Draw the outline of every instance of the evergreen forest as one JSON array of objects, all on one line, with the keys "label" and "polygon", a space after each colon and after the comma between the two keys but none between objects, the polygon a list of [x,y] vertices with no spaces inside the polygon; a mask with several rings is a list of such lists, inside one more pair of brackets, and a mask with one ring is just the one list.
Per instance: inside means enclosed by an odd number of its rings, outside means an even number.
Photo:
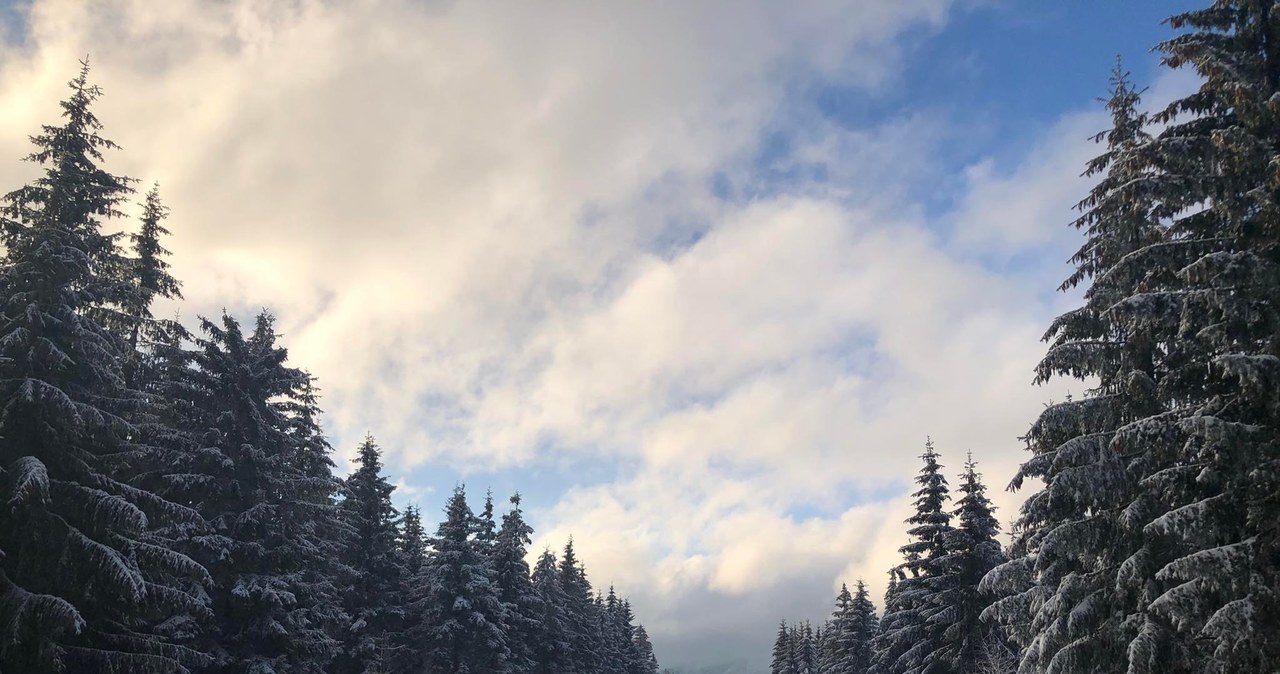
[{"label": "evergreen forest", "polygon": [[61,104],[62,118],[30,138],[40,177],[4,195],[0,213],[0,513],[0,674],[358,674],[423,673],[654,674],[659,670],[650,641],[624,594],[593,587],[570,539],[559,554],[545,549],[530,568],[531,533],[516,493],[503,508],[488,496],[477,513],[460,485],[448,499],[434,533],[425,530],[419,509],[396,510],[379,446],[371,436],[359,444],[352,474],[339,478],[321,424],[317,382],[291,362],[268,312],[244,322],[230,315],[200,319],[196,330],[152,313],[156,299],[180,300],[182,283],[171,274],[165,242],[168,211],[154,186],[141,197],[142,219],[120,234],[107,232],[135,191],[135,179],[108,172],[105,155],[117,150],[92,108],[102,91],[91,83],[87,61]]}]

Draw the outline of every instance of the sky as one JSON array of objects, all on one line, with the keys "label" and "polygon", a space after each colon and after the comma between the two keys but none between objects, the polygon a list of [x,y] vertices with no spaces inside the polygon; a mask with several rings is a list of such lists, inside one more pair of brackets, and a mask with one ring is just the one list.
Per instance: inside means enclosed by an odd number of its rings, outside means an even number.
[{"label": "sky", "polygon": [[418,503],[432,526],[454,485],[465,484],[476,506],[489,488],[500,504],[518,489],[535,532],[534,553],[571,536],[594,584],[628,594],[664,665],[685,672],[764,672],[778,619],[822,619],[841,583],[865,578],[878,599],[904,537],[912,480],[929,437],[953,476],[971,451],[1006,522],[1023,496],[1003,490],[1025,454],[1019,439],[1045,403],[1088,387],[1072,380],[1031,385],[1048,321],[1078,299],[1055,291],[1081,238],[1068,224],[1090,184],[1080,174],[1108,120],[1098,100],[1118,55],[1155,106],[1197,86],[1190,74],[1164,70],[1150,48],[1172,34],[1160,21],[1191,2],[896,0],[573,2],[410,0],[0,0],[0,187],[11,190],[32,177],[26,137],[55,118],[78,59],[90,55],[105,134],[122,147],[105,159],[108,169],[161,185],[184,302],[164,309],[184,318],[273,311],[294,364],[316,374],[340,471],[367,432],[382,445],[399,506]]}]

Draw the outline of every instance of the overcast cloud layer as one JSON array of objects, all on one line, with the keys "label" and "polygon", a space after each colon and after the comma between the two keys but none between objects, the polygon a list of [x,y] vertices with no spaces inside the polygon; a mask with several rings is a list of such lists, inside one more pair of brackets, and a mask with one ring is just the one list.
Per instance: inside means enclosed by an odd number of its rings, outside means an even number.
[{"label": "overcast cloud layer", "polygon": [[[946,0],[731,0],[696,2],[201,1],[94,2],[37,0],[0,51],[0,185],[9,190],[28,178],[26,134],[53,120],[78,57],[91,52],[107,134],[123,146],[108,167],[160,185],[170,207],[176,272],[185,282],[184,315],[276,311],[294,362],[320,377],[333,443],[343,454],[371,429],[403,484],[401,503],[418,497],[431,514],[454,479],[481,486],[496,472],[532,470],[522,489],[548,492],[535,500],[536,551],[573,535],[592,578],[629,592],[666,665],[762,664],[778,617],[820,618],[840,583],[864,577],[878,594],[901,543],[908,488],[928,433],[954,473],[972,449],[1008,520],[1016,498],[1001,491],[1021,457],[1018,439],[1045,401],[1065,394],[1067,385],[1029,386],[1047,319],[1071,300],[1052,294],[1077,239],[1064,225],[1087,185],[1076,177],[1106,117],[1088,108],[1067,112],[1010,167],[986,159],[955,168],[939,164],[934,151],[951,123],[945,112],[922,108],[861,125],[832,123],[806,102],[805,92],[831,86],[873,99],[892,89],[908,46],[942,29],[958,9]],[[954,193],[942,210],[925,206],[943,186]],[[768,139],[786,137],[786,151],[768,152]]]}]

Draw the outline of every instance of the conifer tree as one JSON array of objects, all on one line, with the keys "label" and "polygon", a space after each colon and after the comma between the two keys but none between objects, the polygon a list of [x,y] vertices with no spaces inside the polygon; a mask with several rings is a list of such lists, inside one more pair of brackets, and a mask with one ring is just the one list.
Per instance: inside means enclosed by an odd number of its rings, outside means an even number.
[{"label": "conifer tree", "polygon": [[164,364],[161,360],[163,346],[190,336],[176,320],[156,319],[152,311],[152,305],[157,298],[181,299],[181,283],[170,272],[170,264],[165,258],[171,253],[162,246],[161,238],[171,233],[161,223],[169,215],[169,209],[161,202],[158,184],[154,184],[145,196],[141,223],[138,231],[129,235],[133,257],[125,261],[125,298],[120,307],[129,344],[124,365],[126,381],[131,387],[149,391],[158,381]]},{"label": "conifer tree", "polygon": [[[1157,176],[1146,116],[1139,111],[1140,97],[1121,67],[1116,66],[1108,105],[1113,127],[1096,137],[1107,149],[1087,165],[1086,175],[1099,175],[1099,183],[1077,207],[1082,213],[1073,225],[1086,232],[1086,240],[1073,259],[1077,269],[1060,288],[1065,291],[1089,282],[1083,306],[1056,318],[1045,337],[1052,345],[1037,370],[1038,383],[1058,375],[1096,378],[1098,386],[1083,397],[1048,406],[1026,437],[1034,457],[1023,465],[1011,486],[1018,489],[1028,477],[1043,480],[1046,489],[1027,498],[1015,529],[1012,559],[987,576],[982,587],[1005,596],[993,605],[987,615],[1004,623],[1023,650],[1023,668],[1033,672],[1058,669],[1114,671],[1126,669],[1138,613],[1140,588],[1123,580],[1123,570],[1164,543],[1146,538],[1141,528],[1158,502],[1144,497],[1138,486],[1144,476],[1160,471],[1168,456],[1163,441],[1143,441],[1143,421],[1162,414],[1158,392],[1166,369],[1168,343],[1153,326],[1125,320],[1123,307],[1170,286],[1175,278],[1167,257],[1167,235],[1154,199]],[[1173,668],[1179,655],[1165,664]]]},{"label": "conifer tree", "polygon": [[602,665],[601,649],[601,623],[599,609],[594,600],[591,585],[587,578],[585,570],[577,558],[572,538],[566,544],[559,565],[560,584],[565,596],[564,610],[567,642],[569,646],[568,660],[570,664],[566,672],[572,674],[591,674],[599,671]]},{"label": "conifer tree", "polygon": [[405,509],[401,524],[398,543],[406,578],[411,578],[419,572],[427,554],[426,541],[426,534],[421,522],[421,518],[418,507],[409,504]]},{"label": "conifer tree", "polygon": [[1154,143],[1158,170],[1153,187],[1160,215],[1169,221],[1169,244],[1145,257],[1176,262],[1176,282],[1120,304],[1119,319],[1129,330],[1157,332],[1167,353],[1156,393],[1168,412],[1148,419],[1117,440],[1126,454],[1143,451],[1141,511],[1134,516],[1150,545],[1121,571],[1127,586],[1141,592],[1142,626],[1129,648],[1130,672],[1174,671],[1168,662],[1198,672],[1265,671],[1280,661],[1280,549],[1280,337],[1280,135],[1280,54],[1275,46],[1279,11],[1274,0],[1219,0],[1207,8],[1175,15],[1168,24],[1185,32],[1159,46],[1167,67],[1191,66],[1203,80],[1199,90],[1174,102],[1155,119],[1165,126]]},{"label": "conifer tree", "polygon": [[879,631],[879,619],[864,582],[858,579],[849,609],[849,618],[845,623],[838,639],[843,668],[834,670],[832,674],[865,674],[870,671],[872,656],[872,643]]},{"label": "conifer tree", "polygon": [[567,612],[568,598],[561,584],[560,570],[555,555],[549,550],[544,550],[533,570],[531,579],[541,610],[537,624],[536,638],[532,642],[536,674],[557,674],[571,671],[572,661],[571,625]]},{"label": "conifer tree", "polygon": [[491,558],[493,554],[493,548],[496,538],[497,524],[495,518],[494,504],[491,489],[486,494],[483,508],[480,514],[475,518],[475,530],[474,539],[478,550],[487,558]]},{"label": "conifer tree", "polygon": [[512,671],[520,673],[533,671],[535,666],[535,644],[538,638],[539,620],[544,614],[543,600],[535,590],[528,564],[525,560],[533,529],[524,521],[518,492],[510,498],[511,509],[503,516],[492,549],[492,565],[495,571],[500,600],[505,608],[507,640],[512,653]]},{"label": "conifer tree", "polygon": [[205,609],[198,595],[206,572],[192,560],[156,544],[151,528],[160,523],[194,521],[194,512],[120,480],[133,474],[132,463],[146,459],[147,449],[134,444],[133,418],[145,413],[146,400],[128,386],[119,364],[128,346],[104,321],[108,311],[126,297],[116,275],[122,261],[114,237],[101,232],[103,221],[120,215],[118,207],[129,191],[128,179],[110,174],[98,165],[115,144],[98,134],[102,127],[91,109],[101,90],[89,83],[86,62],[62,106],[64,122],[59,126],[47,125],[31,139],[36,148],[26,159],[44,168],[39,179],[2,197],[0,237],[4,250],[0,268],[0,499],[8,505],[0,523],[0,667],[8,672],[85,671],[171,672],[202,661],[200,653],[183,647],[157,623],[168,617],[197,614]]},{"label": "conifer tree", "polygon": [[899,549],[904,554],[904,562],[895,569],[896,583],[891,602],[887,598],[885,621],[875,642],[873,670],[882,674],[933,674],[936,670],[928,657],[941,646],[942,627],[928,621],[928,614],[936,604],[938,579],[944,575],[943,559],[947,553],[945,542],[951,531],[950,516],[945,509],[946,501],[950,499],[948,486],[932,442],[928,440],[922,459],[925,464],[915,481],[921,488],[914,493],[916,513],[905,521],[912,526],[908,531],[913,540]]},{"label": "conifer tree", "polygon": [[351,620],[342,639],[343,649],[332,668],[334,674],[372,674],[386,671],[393,659],[391,653],[404,617],[403,596],[405,568],[397,544],[397,513],[390,500],[395,488],[381,474],[381,452],[371,435],[366,437],[358,449],[357,469],[345,480],[341,505],[345,521],[354,530],[343,550],[343,563],[348,573],[343,584],[342,605]]},{"label": "conifer tree", "polygon": [[422,574],[424,586],[422,593],[421,622],[414,631],[424,649],[427,671],[448,674],[507,673],[510,667],[510,653],[504,630],[504,611],[492,568],[474,540],[477,519],[467,502],[464,487],[458,486],[445,508],[445,517],[431,541],[431,551]]},{"label": "conifer tree", "polygon": [[793,669],[792,656],[794,649],[792,641],[792,631],[784,619],[780,623],[772,653],[771,674],[796,674]]},{"label": "conifer tree", "polygon": [[981,613],[991,603],[988,594],[979,590],[979,583],[988,571],[1004,561],[1003,553],[997,539],[999,526],[971,455],[966,462],[958,489],[963,495],[954,512],[958,526],[949,531],[945,541],[947,552],[940,560],[941,573],[934,588],[933,605],[927,613],[927,619],[941,631],[941,640],[937,649],[927,659],[937,670],[965,674],[980,674],[987,666],[984,657],[1000,644],[988,643],[1001,640],[1002,636],[993,630],[993,625],[982,620]]},{"label": "conifer tree", "polygon": [[190,370],[185,409],[194,415],[185,421],[199,444],[169,489],[178,499],[195,504],[208,524],[208,531],[195,531],[181,544],[209,569],[214,581],[210,594],[216,620],[211,647],[218,658],[215,674],[270,672],[306,674],[322,674],[340,647],[334,636],[345,622],[335,584],[341,543],[346,537],[334,499],[339,484],[331,473],[330,449],[319,432],[312,379],[304,372],[286,365],[287,351],[278,345],[271,315],[259,315],[252,333],[246,336],[237,320],[224,315],[220,325],[204,319],[194,369]]},{"label": "conifer tree", "polygon": [[636,626],[634,641],[639,663],[639,667],[634,674],[659,674],[660,668],[651,641],[646,630],[641,623]]}]

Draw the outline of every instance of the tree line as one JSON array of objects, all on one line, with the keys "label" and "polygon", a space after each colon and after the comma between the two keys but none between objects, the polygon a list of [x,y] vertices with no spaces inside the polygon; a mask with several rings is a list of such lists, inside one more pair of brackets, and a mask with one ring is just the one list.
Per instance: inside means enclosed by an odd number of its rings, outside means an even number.
[{"label": "tree line", "polygon": [[435,534],[426,533],[416,507],[399,514],[390,499],[395,488],[382,473],[381,450],[371,436],[361,442],[354,471],[344,479],[334,475],[313,376],[289,364],[268,312],[245,325],[229,315],[201,320],[196,333],[151,312],[157,298],[181,299],[181,284],[171,273],[163,242],[167,212],[155,187],[145,194],[140,226],[127,236],[103,232],[104,222],[119,218],[134,181],[103,169],[104,153],[115,149],[91,108],[101,91],[89,82],[86,62],[61,105],[63,118],[31,137],[39,178],[5,195],[0,205],[0,603],[0,674],[100,672],[106,674],[563,674],[655,674],[659,669],[648,637],[624,596],[594,589],[570,539],[559,557],[547,549],[531,569],[526,559],[531,536],[518,493],[499,517],[491,496],[474,512],[461,485],[451,494]]},{"label": "tree line", "polygon": [[[1094,137],[1104,148],[1084,169],[1098,182],[1078,205],[1080,216],[1072,223],[1085,237],[1061,290],[1083,290],[1082,303],[1053,320],[1045,336],[1050,348],[1034,373],[1037,383],[1062,375],[1089,383],[1084,395],[1047,405],[1024,437],[1031,454],[1015,475],[1010,490],[1038,483],[1020,510],[1004,560],[963,588],[983,605],[980,612],[954,612],[931,624],[929,597],[950,589],[945,569],[930,569],[947,555],[927,483],[919,494],[906,563],[889,596],[870,666],[853,672],[950,674],[966,672],[1184,674],[1275,672],[1280,662],[1280,6],[1273,0],[1215,0],[1210,6],[1174,15],[1166,23],[1179,34],[1155,47],[1164,68],[1191,68],[1199,77],[1197,90],[1153,111],[1143,109],[1142,92],[1118,63],[1106,104],[1112,127]],[[991,658],[958,658],[971,625],[980,625],[1012,648],[1013,659],[990,671]]]}]

